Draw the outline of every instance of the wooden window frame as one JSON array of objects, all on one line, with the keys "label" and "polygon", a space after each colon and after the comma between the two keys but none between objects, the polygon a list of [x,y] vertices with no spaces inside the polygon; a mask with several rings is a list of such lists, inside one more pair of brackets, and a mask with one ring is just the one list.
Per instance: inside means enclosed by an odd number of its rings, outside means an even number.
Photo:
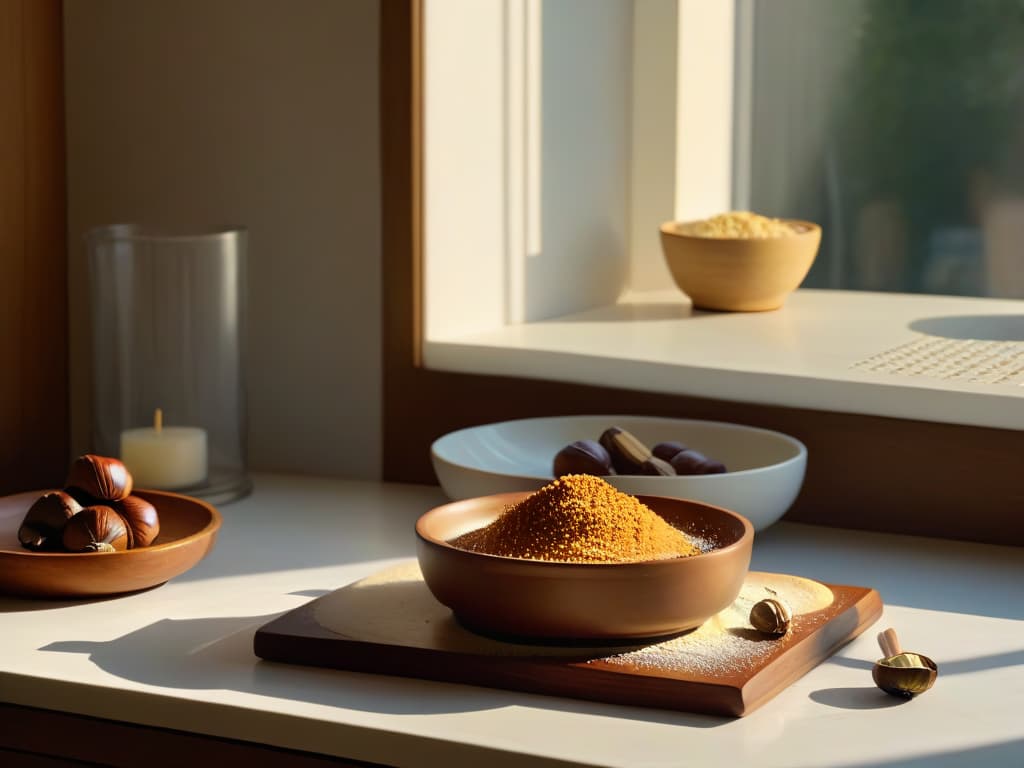
[{"label": "wooden window frame", "polygon": [[383,0],[381,23],[382,196],[383,213],[382,300],[383,359],[382,476],[387,481],[436,483],[428,451],[433,440],[454,429],[501,420],[552,415],[614,412],[731,421],[782,431],[800,438],[809,449],[806,483],[785,520],[815,524],[1024,546],[1024,529],[1020,517],[1024,494],[1016,477],[1024,450],[1024,432],[978,427],[652,393],[594,385],[588,386],[523,378],[465,374],[425,369],[422,363],[423,256],[422,243],[422,0]]},{"label": "wooden window frame", "polygon": [[56,486],[63,482],[69,457],[69,400],[66,209],[65,178],[62,3],[58,0],[9,0],[0,6],[0,99],[5,113],[0,123],[0,239],[0,358],[4,366],[0,381],[0,494]]}]

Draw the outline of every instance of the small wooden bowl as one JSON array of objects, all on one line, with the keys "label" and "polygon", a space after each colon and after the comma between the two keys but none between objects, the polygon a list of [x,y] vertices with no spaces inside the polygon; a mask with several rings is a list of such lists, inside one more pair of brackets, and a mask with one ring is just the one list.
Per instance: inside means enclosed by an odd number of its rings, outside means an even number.
[{"label": "small wooden bowl", "polygon": [[903,652],[893,657],[879,659],[872,667],[872,677],[877,687],[891,695],[908,699],[928,691],[935,683],[938,673],[937,664],[930,658],[920,654]]},{"label": "small wooden bowl", "polygon": [[731,311],[767,311],[781,307],[787,296],[799,286],[806,276],[817,254],[821,238],[821,227],[813,222],[786,220],[795,229],[791,235],[767,238],[720,238],[704,237],[687,233],[688,223],[668,222],[660,227],[660,236],[665,259],[676,285],[689,296],[695,308]]},{"label": "small wooden bowl", "polygon": [[529,491],[472,498],[439,506],[425,513],[416,524],[418,559],[426,584],[438,601],[452,609],[459,621],[471,629],[501,636],[537,640],[591,640],[644,639],[677,633],[695,627],[731,604],[739,593],[749,567],[753,538],[752,524],[737,513],[695,501],[647,496],[636,497],[680,530],[710,543],[710,550],[691,557],[629,563],[593,564],[566,563],[504,557],[461,550],[446,542],[491,522],[509,505],[529,496]]},{"label": "small wooden bowl", "polygon": [[167,492],[135,490],[134,494],[146,499],[156,507],[160,522],[160,534],[150,547],[110,553],[65,553],[33,552],[22,548],[17,538],[17,532],[28,508],[44,491],[27,492],[0,498],[0,592],[18,597],[69,598],[91,597],[136,591],[158,585],[190,569],[212,550],[221,521],[220,513],[211,505],[198,499]]}]

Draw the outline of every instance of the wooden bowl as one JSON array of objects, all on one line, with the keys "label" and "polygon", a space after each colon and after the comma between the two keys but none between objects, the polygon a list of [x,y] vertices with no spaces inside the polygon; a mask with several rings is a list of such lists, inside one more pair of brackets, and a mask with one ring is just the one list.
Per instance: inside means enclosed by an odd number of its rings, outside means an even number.
[{"label": "wooden bowl", "polygon": [[0,592],[20,597],[68,598],[91,597],[135,591],[158,585],[190,569],[212,550],[221,521],[220,513],[211,505],[198,499],[167,492],[135,490],[134,494],[146,499],[156,507],[160,522],[160,533],[152,546],[112,553],[53,553],[33,552],[22,548],[17,538],[17,532],[28,508],[44,491],[33,491],[0,498]]},{"label": "wooden bowl", "polygon": [[595,640],[642,639],[669,635],[696,627],[735,601],[749,569],[754,529],[748,520],[734,512],[695,501],[638,495],[638,499],[679,529],[708,543],[710,549],[696,556],[630,563],[564,563],[496,556],[459,549],[446,542],[491,522],[509,505],[529,496],[529,491],[472,498],[439,506],[425,513],[416,523],[418,561],[426,584],[438,601],[452,609],[458,620],[471,629],[498,636],[536,640]]},{"label": "wooden bowl", "polygon": [[786,220],[795,229],[792,235],[767,238],[723,238],[705,237],[686,233],[690,223],[668,222],[660,227],[662,248],[668,267],[677,286],[691,298],[694,308],[733,311],[763,311],[776,309],[782,306],[787,296],[799,286],[806,276],[817,254],[821,237],[821,227],[813,222]]}]

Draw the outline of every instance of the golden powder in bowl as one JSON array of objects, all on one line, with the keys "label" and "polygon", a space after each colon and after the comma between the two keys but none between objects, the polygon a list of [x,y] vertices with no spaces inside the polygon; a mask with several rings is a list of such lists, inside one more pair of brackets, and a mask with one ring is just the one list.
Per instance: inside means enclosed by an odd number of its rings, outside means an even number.
[{"label": "golden powder in bowl", "polygon": [[574,563],[603,563],[634,562],[690,556],[702,552],[698,545],[633,496],[621,492],[599,477],[588,475],[565,475],[517,503],[506,507],[498,518],[489,525],[462,535],[448,542],[453,546],[470,551],[512,557]]},{"label": "golden powder in bowl", "polygon": [[694,222],[681,230],[684,234],[712,238],[756,239],[782,237],[792,235],[798,231],[792,224],[780,219],[767,217],[747,211],[736,211],[717,215],[705,220]]}]

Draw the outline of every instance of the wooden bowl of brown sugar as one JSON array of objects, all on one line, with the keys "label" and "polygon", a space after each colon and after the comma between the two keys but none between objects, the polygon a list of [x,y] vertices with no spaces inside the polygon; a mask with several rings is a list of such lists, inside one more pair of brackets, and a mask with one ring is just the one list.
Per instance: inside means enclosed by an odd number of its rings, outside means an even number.
[{"label": "wooden bowl of brown sugar", "polygon": [[418,561],[426,584],[438,601],[452,609],[457,619],[469,629],[506,638],[539,641],[636,640],[666,636],[697,627],[736,600],[749,567],[754,532],[750,521],[732,511],[690,500],[645,496],[633,497],[699,546],[699,554],[622,562],[572,562],[496,554],[465,548],[475,533],[495,523],[505,510],[535,494],[519,492],[465,499],[430,509],[416,523]]}]

